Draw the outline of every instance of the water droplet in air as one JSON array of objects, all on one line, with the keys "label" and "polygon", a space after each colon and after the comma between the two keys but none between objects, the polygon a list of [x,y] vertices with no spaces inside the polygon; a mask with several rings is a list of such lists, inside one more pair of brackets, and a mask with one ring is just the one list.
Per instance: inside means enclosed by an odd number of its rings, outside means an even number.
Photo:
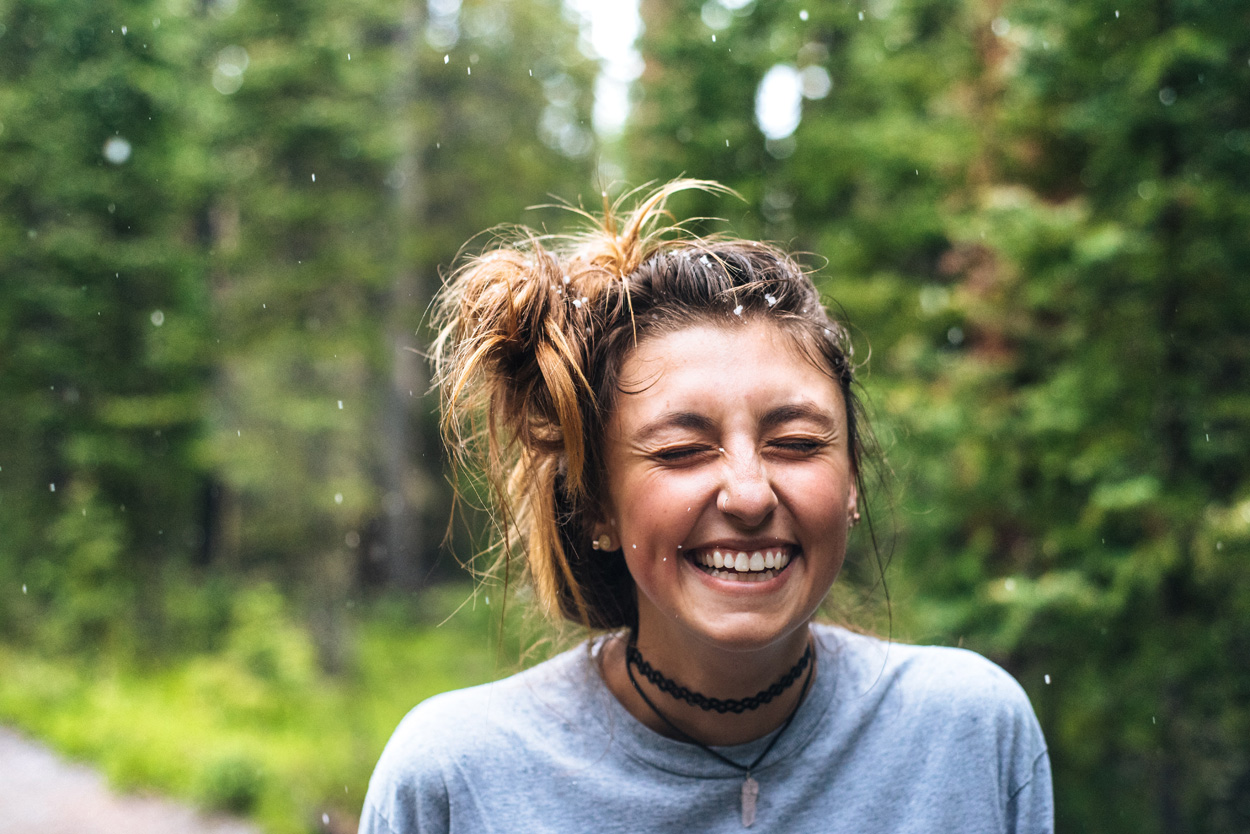
[{"label": "water droplet in air", "polygon": [[329,823],[329,819],[328,814],[324,813],[322,815],[322,823],[328,825]]},{"label": "water droplet in air", "polygon": [[449,54],[445,54],[444,59],[444,64],[448,64],[450,59]]},{"label": "water droplet in air", "polygon": [[1047,675],[1044,675],[1044,680],[1045,684],[1049,685],[1051,682],[1051,678],[1049,674],[1045,674]]},{"label": "water droplet in air", "polygon": [[336,493],[334,497],[335,503],[341,505],[343,501],[343,495],[340,493]]},{"label": "water droplet in air", "polygon": [[741,316],[744,308],[742,304],[738,304],[733,311],[734,315]]},{"label": "water droplet in air", "polygon": [[343,410],[343,403],[342,399],[337,401],[339,411],[340,410]]},{"label": "water droplet in air", "polygon": [[805,21],[809,20],[809,12],[805,9],[799,11],[799,16],[800,20]]},{"label": "water droplet in air", "polygon": [[315,173],[312,173],[311,176],[311,180],[312,182],[316,182],[316,177]]},{"label": "water droplet in air", "polygon": [[55,492],[56,490],[55,483],[51,483],[49,484],[50,490],[50,492]]},{"label": "water droplet in air", "polygon": [[113,136],[106,141],[103,147],[103,154],[107,161],[115,165],[119,165],[124,163],[131,157],[132,147],[129,141],[122,137],[118,136]]},{"label": "water droplet in air", "polygon": [[858,20],[863,21],[864,19],[864,13],[865,12],[862,11],[858,12]]},{"label": "water droplet in air", "polygon": [[22,588],[22,592],[23,594],[27,594],[27,585],[23,583]]},{"label": "water droplet in air", "polygon": [[128,27],[123,25],[121,28],[121,33],[125,36],[128,32]]},{"label": "water droplet in air", "polygon": [[1115,11],[1115,17],[1118,19],[1120,17],[1120,13],[1118,9],[1116,10]]},{"label": "water droplet in air", "polygon": [[163,311],[159,310],[156,310],[151,313],[150,317],[151,323],[155,326],[159,327],[163,325],[164,319]]}]

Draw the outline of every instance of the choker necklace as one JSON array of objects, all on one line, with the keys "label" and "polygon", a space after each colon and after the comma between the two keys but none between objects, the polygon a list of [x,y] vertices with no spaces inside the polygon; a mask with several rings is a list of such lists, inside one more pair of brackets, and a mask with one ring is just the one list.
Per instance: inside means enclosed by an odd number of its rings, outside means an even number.
[{"label": "choker necklace", "polygon": [[737,714],[758,709],[786,691],[795,682],[811,660],[812,650],[810,640],[805,652],[797,663],[784,675],[770,686],[755,695],[740,699],[721,699],[709,697],[680,685],[651,666],[642,656],[632,637],[626,648],[626,661],[627,669],[631,664],[637,667],[642,676],[659,689],[670,696],[706,711],[714,711],[720,714],[731,712]]},{"label": "choker necklace", "polygon": [[[693,744],[737,770],[744,772],[745,778],[741,788],[741,818],[743,827],[749,827],[755,822],[759,785],[752,775],[752,771],[762,762],[794,720],[808,690],[814,669],[814,664],[809,666],[795,706],[763,751],[748,766],[738,763],[694,738],[678,727],[660,711],[643,690],[634,675],[632,665],[642,659],[632,642],[627,646],[626,669],[630,682],[646,704],[663,722],[683,740]],[[797,676],[803,667],[808,665],[812,651],[810,639],[803,657],[790,672]]]}]

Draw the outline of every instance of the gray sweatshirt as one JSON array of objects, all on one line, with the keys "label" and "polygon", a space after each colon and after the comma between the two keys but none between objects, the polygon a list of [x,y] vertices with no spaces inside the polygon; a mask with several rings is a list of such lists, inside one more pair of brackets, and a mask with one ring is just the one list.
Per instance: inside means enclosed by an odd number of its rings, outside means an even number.
[{"label": "gray sweatshirt", "polygon": [[[889,643],[829,626],[813,626],[819,657],[818,672],[791,726],[752,774],[759,786],[754,831],[872,834],[1010,832],[1014,834],[1053,833],[1051,778],[1045,742],[1025,692],[1005,671],[971,651]],[[610,834],[629,832],[742,832],[742,773],[695,746],[658,735],[631,716],[605,687],[594,658],[603,643],[599,639],[505,680],[433,697],[411,711],[392,736],[373,774],[362,814],[360,834],[551,832]],[[770,741],[770,737],[716,750],[742,765],[753,761]]]}]

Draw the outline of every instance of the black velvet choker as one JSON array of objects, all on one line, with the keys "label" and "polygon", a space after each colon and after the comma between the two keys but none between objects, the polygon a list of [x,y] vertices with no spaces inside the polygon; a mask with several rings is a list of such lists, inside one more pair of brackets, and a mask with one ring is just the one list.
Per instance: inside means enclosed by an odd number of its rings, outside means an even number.
[{"label": "black velvet choker", "polygon": [[641,675],[660,690],[672,697],[707,711],[714,711],[721,714],[730,713],[738,714],[755,710],[768,703],[791,687],[811,661],[812,649],[810,640],[802,657],[788,672],[770,686],[755,695],[740,699],[721,699],[709,697],[680,685],[654,668],[644,659],[631,638],[626,647],[626,657],[627,671],[631,665],[636,666]]}]

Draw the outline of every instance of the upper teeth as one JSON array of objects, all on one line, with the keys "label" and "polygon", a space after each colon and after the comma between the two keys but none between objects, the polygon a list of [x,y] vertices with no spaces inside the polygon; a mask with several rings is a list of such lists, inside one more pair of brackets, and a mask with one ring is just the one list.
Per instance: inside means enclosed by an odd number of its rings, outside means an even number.
[{"label": "upper teeth", "polygon": [[785,549],[771,549],[751,552],[714,549],[710,551],[703,551],[695,555],[696,561],[706,567],[720,569],[730,569],[741,572],[760,572],[768,570],[784,568],[791,558]]}]

